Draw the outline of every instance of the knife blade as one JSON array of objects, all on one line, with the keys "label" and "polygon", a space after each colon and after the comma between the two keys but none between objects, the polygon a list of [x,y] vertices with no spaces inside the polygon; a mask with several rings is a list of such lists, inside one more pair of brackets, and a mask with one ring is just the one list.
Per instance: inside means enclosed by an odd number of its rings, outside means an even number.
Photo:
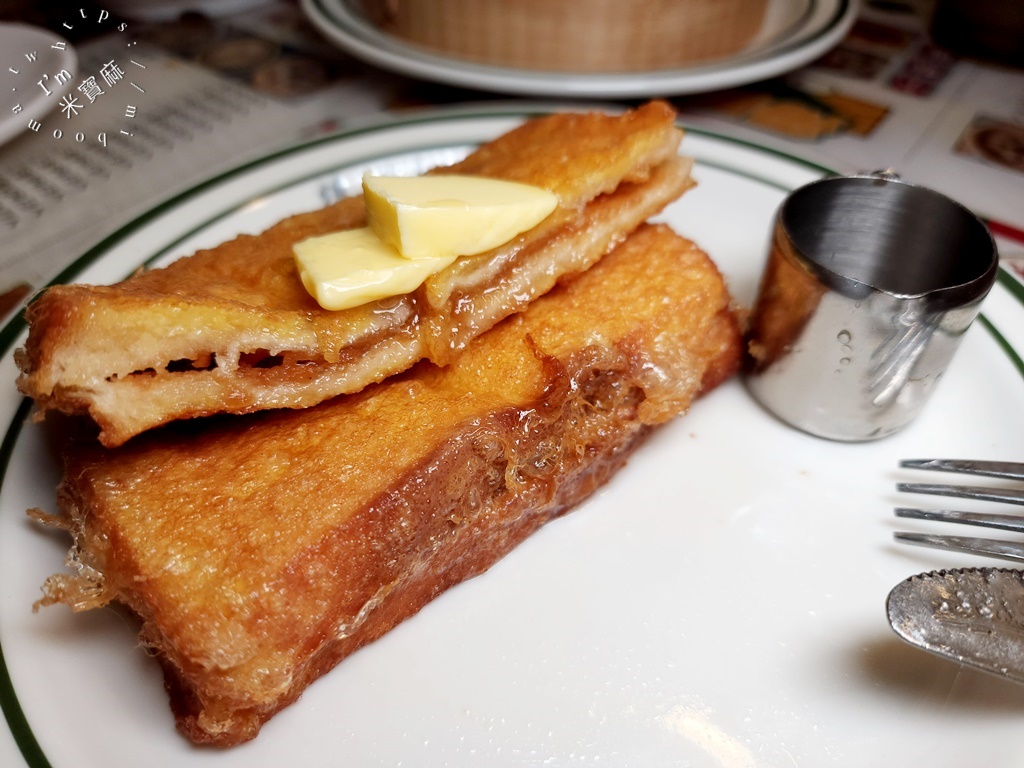
[{"label": "knife blade", "polygon": [[893,588],[887,599],[887,612],[891,626],[902,639],[932,653],[1024,684],[1024,571],[995,568],[972,568],[935,571],[913,576]]}]

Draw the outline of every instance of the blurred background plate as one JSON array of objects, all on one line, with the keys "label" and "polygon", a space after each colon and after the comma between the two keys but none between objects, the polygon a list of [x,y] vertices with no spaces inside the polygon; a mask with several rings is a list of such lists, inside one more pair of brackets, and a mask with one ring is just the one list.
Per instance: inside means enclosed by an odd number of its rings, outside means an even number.
[{"label": "blurred background plate", "polygon": [[856,0],[769,0],[762,31],[743,51],[725,58],[680,68],[624,73],[572,73],[502,67],[475,63],[418,47],[377,28],[362,10],[361,0],[302,0],[302,8],[310,20],[327,38],[352,55],[377,66],[409,76],[459,86],[519,95],[617,98],[662,96],[704,92],[770,78],[800,67],[826,52],[841,40],[855,20],[859,4]]}]

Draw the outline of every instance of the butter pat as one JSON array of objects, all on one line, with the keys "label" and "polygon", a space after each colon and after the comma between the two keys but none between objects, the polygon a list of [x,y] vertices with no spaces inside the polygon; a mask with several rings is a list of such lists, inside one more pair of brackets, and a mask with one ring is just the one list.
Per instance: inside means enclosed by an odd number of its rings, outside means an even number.
[{"label": "butter pat", "polygon": [[529,185],[481,177],[450,175],[407,177],[384,177],[367,175],[362,179],[368,224],[381,240],[392,245],[404,258],[417,259],[475,255],[504,244],[543,221],[557,206],[557,197],[547,190]]},{"label": "butter pat", "polygon": [[547,190],[522,184],[477,177],[459,176],[378,177],[366,175],[363,180],[368,226],[311,238],[293,245],[294,259],[304,287],[325,310],[341,310],[413,291],[431,275],[449,266],[458,257],[482,253],[503,244],[541,222],[556,208],[558,198]]},{"label": "butter pat", "polygon": [[413,259],[403,258],[393,247],[381,241],[370,228],[361,228],[336,232],[302,241],[293,246],[296,265],[305,288],[325,310],[339,310],[361,305],[383,298],[409,293],[414,290],[431,274],[445,268],[456,259],[454,255]]}]

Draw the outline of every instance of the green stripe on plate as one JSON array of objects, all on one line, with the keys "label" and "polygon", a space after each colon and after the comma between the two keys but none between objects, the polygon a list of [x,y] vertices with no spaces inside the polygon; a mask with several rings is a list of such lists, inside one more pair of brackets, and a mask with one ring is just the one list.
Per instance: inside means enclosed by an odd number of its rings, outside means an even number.
[{"label": "green stripe on plate", "polygon": [[[4,655],[2,644],[0,644],[0,706],[15,742],[30,768],[52,768],[34,735],[18,700]],[[0,446],[0,478],[6,477],[7,469],[23,424],[31,409],[31,401],[25,399],[18,408],[15,417]]]}]

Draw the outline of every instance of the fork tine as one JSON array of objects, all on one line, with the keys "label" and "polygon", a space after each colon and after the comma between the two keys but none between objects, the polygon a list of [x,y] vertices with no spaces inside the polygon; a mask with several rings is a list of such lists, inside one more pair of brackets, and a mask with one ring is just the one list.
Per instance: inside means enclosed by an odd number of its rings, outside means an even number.
[{"label": "fork tine", "polygon": [[1024,562],[1024,544],[980,538],[924,534],[903,532],[895,532],[894,539],[909,544],[962,552]]},{"label": "fork tine", "polygon": [[930,470],[960,473],[1020,480],[1024,480],[1024,463],[941,459],[917,459],[913,460],[901,460],[900,467],[908,468]]},{"label": "fork tine", "polygon": [[947,510],[929,510],[901,507],[894,510],[896,517],[971,525],[1015,532],[1024,533],[1024,517],[1017,515],[982,513]]},{"label": "fork tine", "polygon": [[915,483],[897,483],[897,490],[901,492],[917,493],[962,498],[1018,504],[1024,504],[1024,490],[1018,489],[1001,489],[966,486],[958,486],[939,484]]},{"label": "fork tine", "polygon": [[[910,544],[988,556],[1024,562],[1024,542],[1013,542],[982,538],[903,532],[896,532],[893,537],[898,541]],[[945,510],[926,510],[901,507],[894,510],[897,517],[972,525],[1024,533],[1024,516]],[[1024,480],[1024,463],[937,459],[900,460],[900,467],[976,475],[1014,480]],[[897,483],[897,491],[1018,504],[1024,504],[1024,489],[996,488],[928,483]]]}]

